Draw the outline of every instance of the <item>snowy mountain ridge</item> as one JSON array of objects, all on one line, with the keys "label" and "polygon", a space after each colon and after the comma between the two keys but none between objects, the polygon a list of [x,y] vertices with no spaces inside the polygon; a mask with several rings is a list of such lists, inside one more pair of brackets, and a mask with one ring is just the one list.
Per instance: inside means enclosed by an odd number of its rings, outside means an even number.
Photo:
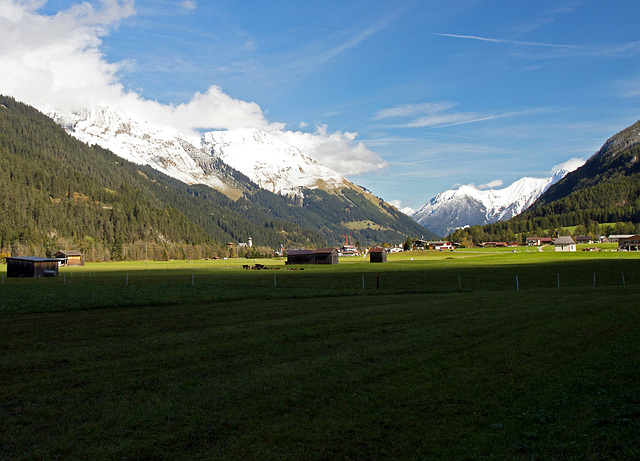
[{"label": "snowy mountain ridge", "polygon": [[174,178],[189,184],[206,184],[236,199],[241,193],[241,187],[224,170],[225,164],[242,173],[259,186],[274,193],[290,196],[301,196],[304,188],[319,188],[329,191],[351,186],[347,180],[330,169],[322,165],[293,146],[264,131],[253,129],[241,129],[226,131],[209,131],[200,136],[186,135],[171,127],[155,125],[109,106],[99,106],[66,115],[55,113],[48,114],[74,137],[88,144],[95,144],[112,151],[121,157],[134,163],[148,165]]},{"label": "snowy mountain ridge", "polygon": [[455,189],[445,191],[437,195],[411,215],[414,220],[438,235],[445,236],[458,228],[491,223],[507,220],[519,214],[531,205],[553,184],[560,180],[568,173],[576,169],[585,162],[580,159],[573,159],[555,168],[553,176],[544,178],[523,177],[505,188],[482,190],[470,185],[463,185]]}]

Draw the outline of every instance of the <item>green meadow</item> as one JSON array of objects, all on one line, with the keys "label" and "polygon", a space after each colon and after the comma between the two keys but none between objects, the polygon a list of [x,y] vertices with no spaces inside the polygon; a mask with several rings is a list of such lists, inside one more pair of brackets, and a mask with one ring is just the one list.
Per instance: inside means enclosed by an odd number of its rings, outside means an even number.
[{"label": "green meadow", "polygon": [[[106,263],[61,269],[59,278],[7,279],[3,268],[0,272],[0,459],[472,459],[637,459],[640,455],[640,303],[640,255],[609,251],[564,254],[517,249],[392,253],[387,264],[371,264],[363,257],[342,258],[337,266],[285,266],[283,259]],[[242,268],[264,263],[265,271]]]}]

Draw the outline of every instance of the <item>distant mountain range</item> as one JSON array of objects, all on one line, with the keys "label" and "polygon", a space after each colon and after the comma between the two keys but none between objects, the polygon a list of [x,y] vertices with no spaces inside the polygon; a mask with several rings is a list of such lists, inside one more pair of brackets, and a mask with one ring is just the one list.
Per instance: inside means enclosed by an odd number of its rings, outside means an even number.
[{"label": "distant mountain range", "polygon": [[456,229],[508,220],[519,214],[533,204],[551,185],[556,183],[568,173],[583,164],[583,160],[573,159],[557,169],[552,176],[545,178],[524,177],[516,181],[507,187],[500,189],[481,190],[473,186],[465,185],[440,193],[416,211],[406,210],[411,217],[430,231],[442,236],[448,235]]},{"label": "distant mountain range", "polygon": [[640,232],[640,122],[637,122],[608,139],[599,150],[588,159],[582,166],[567,174],[560,180],[554,183],[527,209],[508,221],[471,227],[455,231],[451,237],[455,240],[471,240],[476,244],[482,241],[502,241],[516,239],[522,240],[530,235],[547,236],[568,232],[563,228],[575,226],[577,234],[624,234]]},{"label": "distant mountain range", "polygon": [[304,189],[321,189],[331,192],[355,186],[333,171],[319,163],[293,146],[264,131],[252,129],[240,129],[229,131],[210,131],[200,137],[184,134],[169,126],[157,126],[112,107],[103,105],[69,114],[51,113],[47,114],[66,129],[67,133],[88,144],[97,144],[136,164],[149,165],[161,172],[189,184],[205,184],[235,199],[242,193],[243,187],[229,176],[226,165],[240,172],[260,187],[274,193],[294,197],[302,197]]}]

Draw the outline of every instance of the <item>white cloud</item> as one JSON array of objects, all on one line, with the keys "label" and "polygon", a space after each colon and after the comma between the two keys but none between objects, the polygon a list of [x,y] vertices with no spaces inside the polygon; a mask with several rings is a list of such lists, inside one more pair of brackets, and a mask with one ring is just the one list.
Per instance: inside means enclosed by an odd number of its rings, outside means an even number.
[{"label": "white cloud", "polygon": [[499,187],[503,185],[503,181],[499,179],[498,179],[488,182],[488,183],[477,186],[477,189],[480,190],[494,189]]},{"label": "white cloud", "polygon": [[402,105],[379,110],[374,117],[375,120],[379,120],[396,117],[411,117],[420,114],[433,114],[445,111],[455,106],[457,103],[445,102],[410,104]]},{"label": "white cloud", "polygon": [[[356,139],[356,134],[347,132],[328,132],[327,127],[320,127],[313,133],[284,131],[285,125],[268,121],[259,104],[239,100],[227,95],[219,86],[211,85],[204,93],[198,92],[188,102],[180,104],[163,104],[143,98],[135,92],[126,92],[118,77],[118,72],[131,63],[124,61],[115,63],[107,61],[102,50],[102,38],[122,21],[136,13],[132,0],[107,0],[80,3],[49,17],[38,11],[47,2],[32,0],[0,0],[0,93],[12,96],[41,110],[68,113],[99,104],[108,104],[154,123],[169,125],[181,131],[216,129],[257,128],[279,135],[312,157],[341,174],[348,175],[377,170],[386,167],[386,162]],[[344,47],[350,47],[377,31],[384,24],[366,31]],[[185,10],[195,9],[196,1],[186,0],[178,4]]]},{"label": "white cloud", "polygon": [[585,164],[585,160],[581,158],[572,158],[562,163],[557,165],[552,168],[551,172],[552,176],[561,171],[571,172]]},{"label": "white cloud", "polygon": [[335,171],[342,175],[355,175],[361,173],[380,170],[387,168],[388,164],[377,154],[368,149],[364,143],[356,141],[357,133],[343,132],[337,131],[330,134],[325,125],[316,127],[316,131],[312,133],[297,131],[279,131],[274,134]]}]

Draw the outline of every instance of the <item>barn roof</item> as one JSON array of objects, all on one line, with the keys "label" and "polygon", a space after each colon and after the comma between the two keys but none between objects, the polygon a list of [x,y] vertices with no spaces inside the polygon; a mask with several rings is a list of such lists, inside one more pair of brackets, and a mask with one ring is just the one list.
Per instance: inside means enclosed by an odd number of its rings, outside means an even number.
[{"label": "barn roof", "polygon": [[575,244],[574,240],[569,236],[561,236],[555,239],[555,244],[558,245],[566,245]]},{"label": "barn roof", "polygon": [[39,262],[58,262],[58,259],[49,258],[41,257],[8,257],[5,259],[10,260],[22,261]]},{"label": "barn roof", "polygon": [[313,254],[330,254],[334,252],[338,252],[336,248],[319,248],[314,250],[313,249]]},{"label": "barn roof", "polygon": [[289,256],[302,255],[311,255],[315,252],[312,250],[304,250],[296,249],[292,249],[287,251],[287,255]]},{"label": "barn roof", "polygon": [[82,253],[74,250],[61,250],[56,253],[57,254],[61,254],[65,256],[82,256]]},{"label": "barn roof", "polygon": [[385,249],[381,247],[374,247],[376,248],[372,248],[368,251],[371,253],[384,253],[385,251]]}]

